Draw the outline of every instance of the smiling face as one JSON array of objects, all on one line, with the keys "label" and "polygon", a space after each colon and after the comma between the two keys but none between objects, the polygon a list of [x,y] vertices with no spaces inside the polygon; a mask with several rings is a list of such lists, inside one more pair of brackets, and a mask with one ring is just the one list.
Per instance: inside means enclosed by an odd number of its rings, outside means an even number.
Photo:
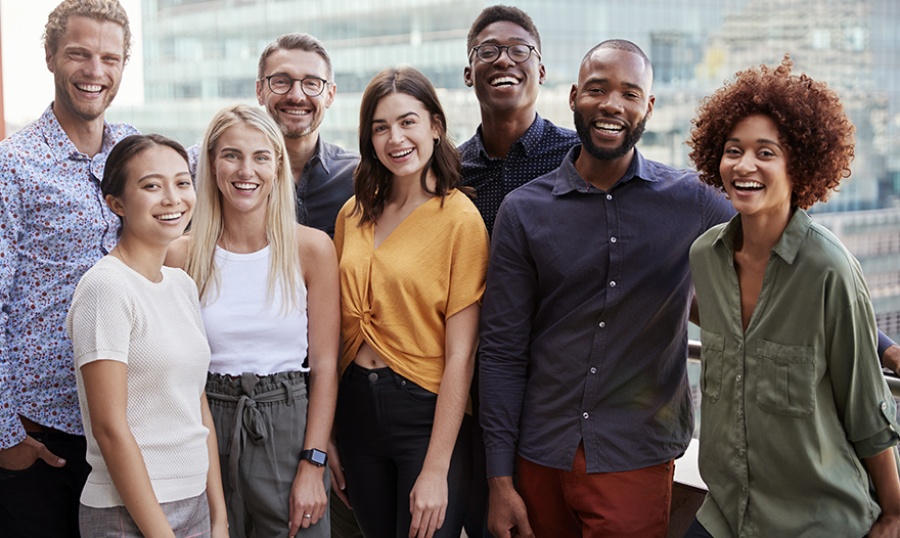
[{"label": "smiling face", "polygon": [[[256,90],[259,104],[263,105],[279,126],[286,139],[294,139],[314,134],[323,121],[325,110],[330,107],[334,99],[336,89],[334,84],[328,83],[320,95],[311,97],[304,94],[299,83],[294,83],[286,94],[280,95],[271,91],[266,80],[262,79],[256,82]],[[265,60],[264,76],[282,74],[296,80],[301,80],[306,77],[313,76],[325,80],[331,80],[328,66],[324,59],[315,52],[293,49],[278,49]]]},{"label": "smiling face", "polygon": [[[470,64],[464,71],[464,80],[467,85],[474,86],[476,96],[484,113],[530,112],[534,107],[537,99],[539,86],[545,78],[545,69],[539,58],[539,51],[535,50],[527,60],[516,63],[509,58],[508,51],[504,50],[493,62],[482,61],[471,50],[469,58]],[[520,44],[536,46],[536,41],[525,29],[514,23],[507,21],[498,21],[487,26],[477,35],[475,45],[494,44],[504,46]]]},{"label": "smiling face", "polygon": [[639,54],[616,49],[598,49],[581,65],[578,83],[572,87],[570,94],[570,106],[574,113],[575,126],[584,149],[596,159],[608,161],[630,156],[632,150],[641,137],[647,121],[652,114],[655,99],[651,94],[652,70]]},{"label": "smiling face", "polygon": [[120,196],[106,195],[106,202],[113,211],[123,219],[122,236],[142,243],[164,246],[182,236],[191,217],[196,198],[187,161],[169,146],[154,145],[134,156],[127,165],[125,183]]},{"label": "smiling face", "polygon": [[79,16],[70,16],[66,29],[55,51],[45,50],[47,67],[54,74],[55,88],[54,112],[62,125],[77,121],[88,122],[102,117],[116,95],[121,81],[125,57],[125,40],[123,27],[116,23]]},{"label": "smiling face", "polygon": [[423,103],[406,93],[391,93],[382,98],[376,106],[372,124],[372,141],[377,159],[393,174],[393,180],[418,180],[421,176],[422,171],[428,164],[434,152],[435,141],[439,139],[440,133]]},{"label": "smiling face", "polygon": [[265,214],[269,197],[272,191],[277,170],[275,149],[267,135],[255,127],[245,124],[238,124],[228,128],[219,138],[211,156],[213,173],[222,199],[223,210],[227,216],[230,211],[249,212],[259,211]]},{"label": "smiling face", "polygon": [[790,215],[793,183],[787,171],[788,159],[787,150],[780,144],[778,128],[772,119],[764,115],[757,114],[746,117],[736,124],[726,140],[719,170],[724,188],[736,210],[744,216],[771,216],[783,219]]}]

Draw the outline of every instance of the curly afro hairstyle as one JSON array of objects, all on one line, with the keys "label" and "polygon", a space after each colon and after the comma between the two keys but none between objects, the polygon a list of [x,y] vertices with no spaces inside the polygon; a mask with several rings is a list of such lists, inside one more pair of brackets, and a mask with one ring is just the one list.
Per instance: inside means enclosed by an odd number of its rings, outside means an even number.
[{"label": "curly afro hairstyle", "polygon": [[847,117],[837,94],[823,83],[814,80],[805,75],[791,75],[792,62],[786,53],[781,65],[774,69],[765,65],[736,73],[735,80],[701,101],[687,144],[693,149],[689,155],[696,167],[702,181],[724,190],[719,168],[727,138],[737,124],[750,115],[761,114],[770,117],[778,127],[780,143],[787,151],[787,172],[793,183],[791,206],[807,209],[818,201],[824,201],[843,179],[850,176],[850,164],[854,156],[854,126]]}]

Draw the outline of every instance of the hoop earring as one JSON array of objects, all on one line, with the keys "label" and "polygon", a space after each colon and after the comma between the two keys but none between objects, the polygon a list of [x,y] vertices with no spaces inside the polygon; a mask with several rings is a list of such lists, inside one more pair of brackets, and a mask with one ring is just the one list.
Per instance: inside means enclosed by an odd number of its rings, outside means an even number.
[{"label": "hoop earring", "polygon": [[434,141],[435,148],[439,146],[441,142],[440,138],[436,139]]}]

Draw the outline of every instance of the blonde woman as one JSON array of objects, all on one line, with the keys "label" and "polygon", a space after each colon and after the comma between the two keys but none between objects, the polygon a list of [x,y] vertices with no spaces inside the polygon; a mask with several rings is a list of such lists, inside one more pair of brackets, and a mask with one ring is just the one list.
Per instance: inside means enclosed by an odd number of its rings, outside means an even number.
[{"label": "blonde woman", "polygon": [[221,110],[212,120],[203,141],[197,175],[198,203],[190,234],[174,243],[166,263],[184,268],[197,284],[212,356],[207,391],[219,441],[224,486],[231,536],[280,536],[289,528],[289,536],[328,536],[326,454],[336,400],[340,313],[337,261],[333,244],[325,233],[295,223],[294,188],[282,133],[264,110],[239,105]]}]

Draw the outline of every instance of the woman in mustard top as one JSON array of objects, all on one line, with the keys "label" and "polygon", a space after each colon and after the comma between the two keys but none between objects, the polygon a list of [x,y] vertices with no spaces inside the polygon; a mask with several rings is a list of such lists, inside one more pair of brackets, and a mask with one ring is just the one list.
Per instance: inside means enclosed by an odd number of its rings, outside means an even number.
[{"label": "woman in mustard top", "polygon": [[[480,301],[484,288],[488,254],[488,236],[480,214],[467,196],[456,188],[460,179],[460,157],[447,135],[445,115],[431,83],[417,70],[405,67],[386,69],[373,78],[362,97],[358,145],[363,156],[355,175],[355,196],[342,209],[336,223],[335,243],[339,255],[342,305],[342,373],[336,419],[338,450],[346,476],[346,488],[361,529],[366,536],[459,536],[463,522],[470,472],[467,428],[472,418],[465,414],[473,371]],[[342,477],[335,477],[340,488]]]}]

